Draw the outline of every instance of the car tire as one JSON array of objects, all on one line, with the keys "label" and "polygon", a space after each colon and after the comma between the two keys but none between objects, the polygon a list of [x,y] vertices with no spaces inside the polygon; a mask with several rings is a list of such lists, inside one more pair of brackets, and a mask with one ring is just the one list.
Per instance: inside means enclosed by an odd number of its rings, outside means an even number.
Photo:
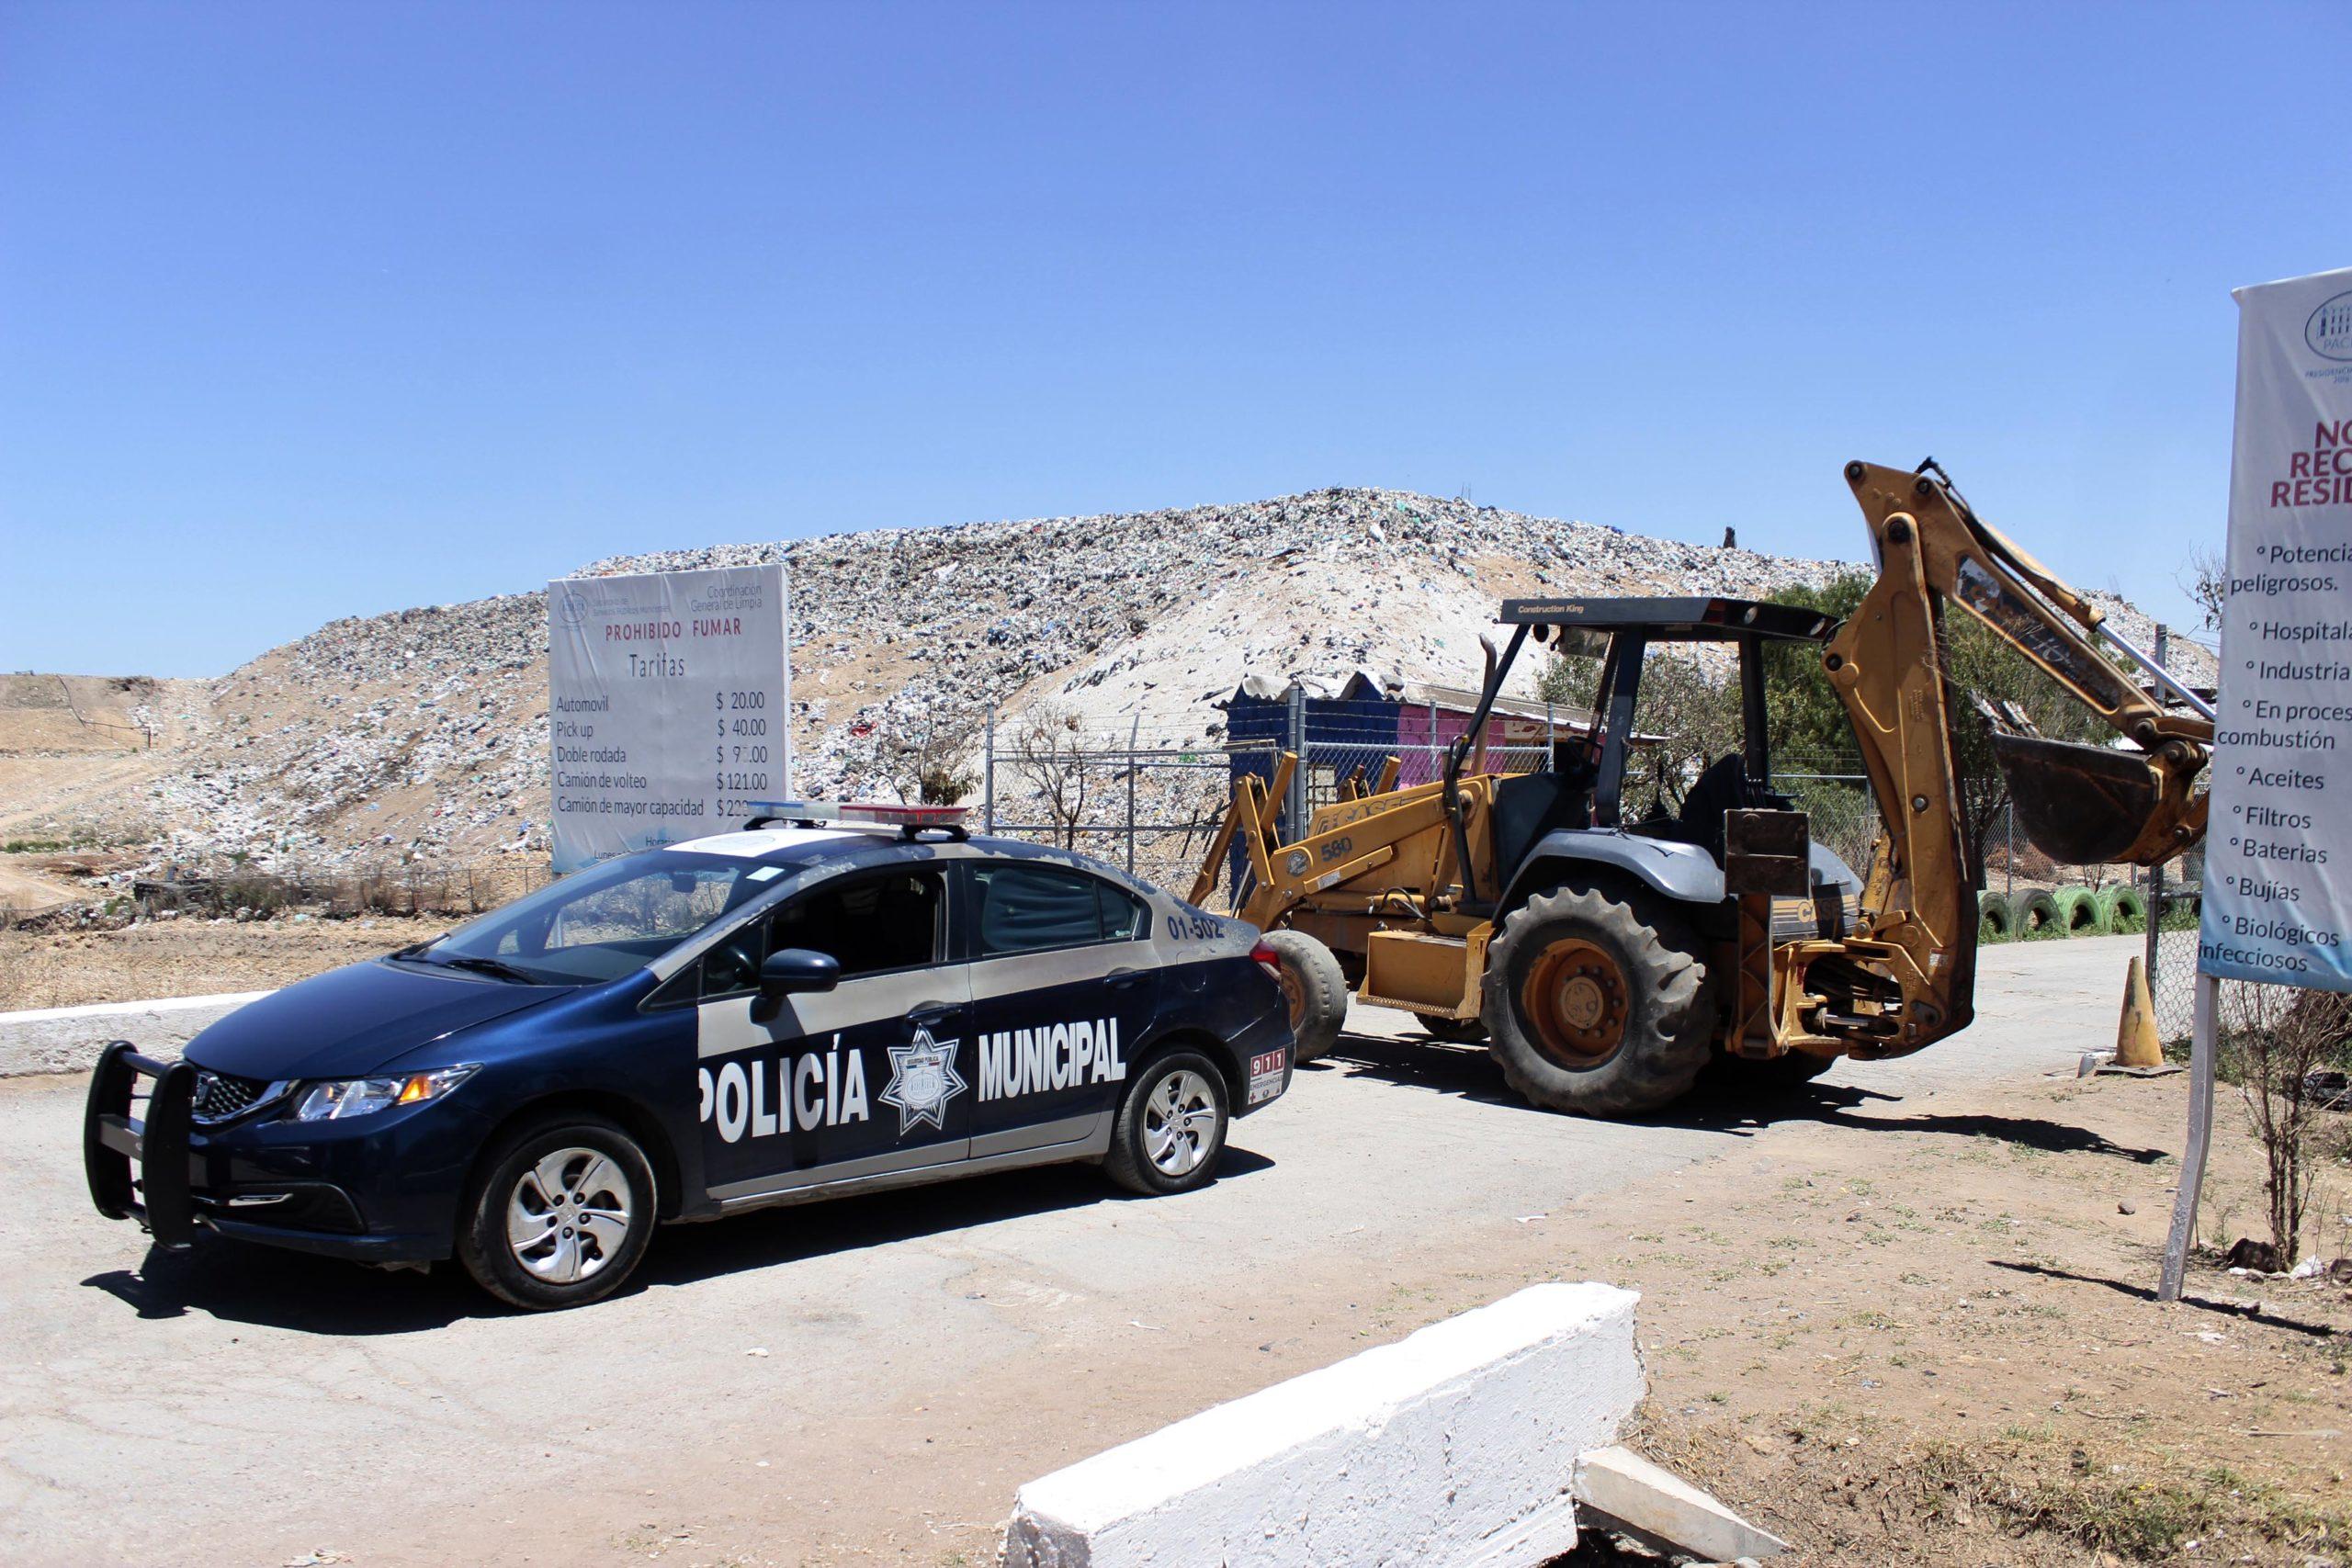
[{"label": "car tire", "polygon": [[514,1306],[544,1311],[583,1305],[611,1294],[629,1277],[642,1258],[653,1228],[657,1200],[654,1174],[641,1148],[627,1131],[602,1117],[577,1111],[554,1114],[525,1124],[502,1138],[484,1163],[461,1224],[457,1252],[466,1269],[485,1291]]},{"label": "car tire", "polygon": [[1278,954],[1281,969],[1280,981],[1295,1041],[1295,1062],[1301,1065],[1321,1057],[1335,1044],[1346,1017],[1350,991],[1338,958],[1323,942],[1291,929],[1268,931],[1262,940]]},{"label": "car tire", "polygon": [[1228,1092],[1224,1075],[1205,1055],[1195,1050],[1177,1049],[1150,1059],[1132,1083],[1117,1114],[1102,1168],[1114,1183],[1144,1195],[1165,1195],[1192,1190],[1210,1181],[1225,1145],[1229,1123]]},{"label": "car tire", "polygon": [[1636,904],[1598,890],[1567,888],[1536,896],[1508,916],[1488,952],[1482,1010],[1491,1032],[1490,1050],[1510,1087],[1537,1106],[1596,1117],[1629,1116],[1663,1108],[1688,1092],[1711,1057],[1713,1020],[1707,967],[1679,921],[1647,899]]}]

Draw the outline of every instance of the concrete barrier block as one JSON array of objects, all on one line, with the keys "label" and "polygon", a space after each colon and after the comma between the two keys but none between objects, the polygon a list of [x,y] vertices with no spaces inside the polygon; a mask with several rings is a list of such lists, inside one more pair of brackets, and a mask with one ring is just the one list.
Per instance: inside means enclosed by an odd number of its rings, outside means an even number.
[{"label": "concrete barrier block", "polygon": [[1265,1568],[1337,1568],[1341,1564],[1506,1565],[1543,1563],[1576,1542],[1573,1488],[1577,1456],[1609,1445],[1644,1391],[1634,1341],[1635,1293],[1600,1282],[1541,1284],[1345,1360],[1206,1411],[1021,1487],[1007,1533],[1007,1568],[1190,1568],[1220,1563]]},{"label": "concrete barrier block", "polygon": [[152,1055],[173,1055],[199,1032],[237,1009],[271,993],[256,991],[0,1013],[0,1077],[48,1073],[87,1071],[107,1042],[125,1038]]},{"label": "concrete barrier block", "polygon": [[1721,1562],[1773,1556],[1790,1550],[1787,1541],[1746,1521],[1707,1493],[1623,1448],[1611,1447],[1580,1456],[1574,1492],[1589,1520],[1606,1523],[1660,1549],[1702,1561]]}]

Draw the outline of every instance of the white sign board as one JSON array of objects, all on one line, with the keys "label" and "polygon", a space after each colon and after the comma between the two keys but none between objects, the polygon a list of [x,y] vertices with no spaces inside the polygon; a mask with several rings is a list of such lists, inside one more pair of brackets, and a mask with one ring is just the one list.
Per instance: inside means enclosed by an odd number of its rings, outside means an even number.
[{"label": "white sign board", "polygon": [[789,680],[786,644],[786,583],[781,564],[684,572],[557,580],[548,588],[553,868],[562,874],[628,852],[730,830],[753,815],[750,802],[789,796]]},{"label": "white sign board", "polygon": [[2237,290],[2241,309],[2236,414],[2226,567],[2228,580],[2199,945],[2199,970],[2219,977],[2352,991],[2346,932],[2352,932],[2352,269]]}]

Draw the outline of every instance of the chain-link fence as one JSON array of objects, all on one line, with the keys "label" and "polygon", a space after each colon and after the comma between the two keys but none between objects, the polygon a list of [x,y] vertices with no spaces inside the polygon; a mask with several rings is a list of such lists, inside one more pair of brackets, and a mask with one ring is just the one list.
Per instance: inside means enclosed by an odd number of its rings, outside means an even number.
[{"label": "chain-link fence", "polygon": [[[1309,815],[1353,789],[1408,788],[1440,778],[1464,716],[1385,705],[1274,703],[1220,734],[1197,722],[1097,719],[1048,709],[986,727],[979,816],[983,831],[1057,844],[1109,861],[1179,895],[1189,893],[1240,775],[1255,775],[1271,789],[1284,750],[1301,757],[1283,797],[1268,799],[1277,835],[1288,840]],[[2166,1039],[2188,1032],[2200,857],[2166,867],[2161,883],[2138,868],[2059,865],[2035,849],[2006,800],[1971,824],[1984,873],[1984,905],[2007,913],[1985,923],[1985,940],[2030,940],[2114,930],[2136,933],[2148,921],[2149,969]],[[1840,759],[1792,756],[1777,761],[1771,783],[1810,817],[1813,837],[1860,874],[1866,873],[1881,818],[1866,776],[1839,769]],[[1506,773],[1544,771],[1577,730],[1550,716],[1520,715],[1490,723],[1488,743],[1471,765]],[[1228,847],[1210,902],[1228,908],[1243,871],[1243,851]],[[1630,782],[1623,809],[1628,822],[1677,803],[1636,791]]]},{"label": "chain-link fence", "polygon": [[1046,708],[1004,724],[991,712],[984,735],[979,815],[983,832],[1057,845],[1119,864],[1148,882],[1186,893],[1229,802],[1237,770],[1272,774],[1276,743],[1235,743],[1221,736],[1204,734],[1202,725],[1130,719],[1123,724]]},{"label": "chain-link fence", "polygon": [[2201,910],[2204,855],[2200,848],[2151,872],[2150,921],[2146,966],[2161,1039],[2168,1044],[2187,1040],[2192,1032],[2199,925]]}]

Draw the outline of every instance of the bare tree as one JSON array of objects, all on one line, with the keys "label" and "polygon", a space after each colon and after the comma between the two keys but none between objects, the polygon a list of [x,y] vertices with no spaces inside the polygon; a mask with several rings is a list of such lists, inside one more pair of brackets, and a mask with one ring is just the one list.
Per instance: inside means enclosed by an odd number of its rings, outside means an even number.
[{"label": "bare tree", "polygon": [[1016,775],[1038,796],[1047,811],[1057,841],[1062,849],[1077,849],[1078,827],[1083,822],[1089,786],[1080,716],[1048,700],[1033,705],[1015,728],[1012,739],[1012,766]]},{"label": "bare tree", "polygon": [[978,783],[967,766],[978,728],[978,721],[967,714],[944,712],[935,701],[926,706],[921,717],[908,727],[884,749],[883,762],[887,779],[902,799],[927,805],[955,805],[969,793]]},{"label": "bare tree", "polygon": [[2314,1075],[2352,1056],[2352,997],[2273,985],[2248,984],[2224,987],[2224,1033],[2243,1055],[2244,1073],[2238,1087],[2267,1159],[2265,1189],[2276,1269],[2294,1267],[2327,1132],[2325,1100],[2313,1080]]},{"label": "bare tree", "polygon": [[2222,624],[2227,591],[2226,563],[2220,553],[2209,547],[2199,547],[2193,550],[2177,581],[2202,612],[2204,628],[2218,631]]}]

